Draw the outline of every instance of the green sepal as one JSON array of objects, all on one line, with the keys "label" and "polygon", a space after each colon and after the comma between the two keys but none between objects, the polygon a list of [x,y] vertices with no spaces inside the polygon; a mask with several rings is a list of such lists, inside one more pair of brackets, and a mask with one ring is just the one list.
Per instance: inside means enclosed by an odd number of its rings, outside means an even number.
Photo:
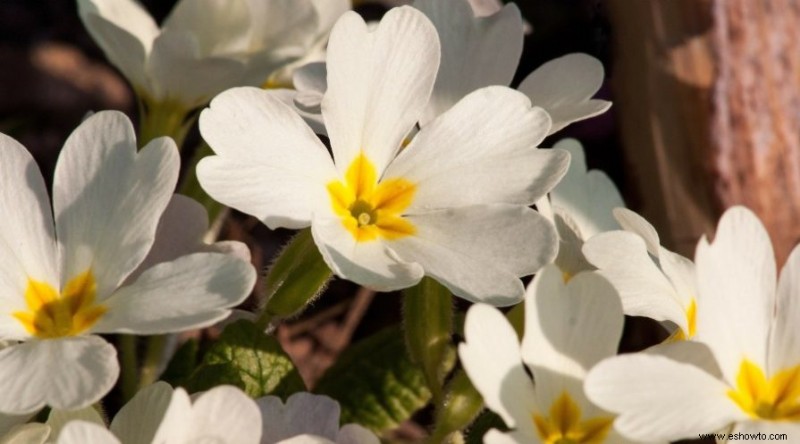
[{"label": "green sepal", "polygon": [[332,276],[332,272],[323,259],[313,239],[309,228],[301,231],[293,238],[279,255],[268,271],[265,281],[266,304],[262,316],[257,324],[264,327],[275,320],[291,317],[297,315],[324,290]]},{"label": "green sepal", "polygon": [[427,383],[437,404],[442,401],[442,387],[445,377],[451,370],[455,362],[455,350],[452,343],[453,325],[453,304],[452,295],[449,290],[431,278],[425,277],[419,284],[404,291],[403,317],[405,328],[405,335],[408,351],[412,361],[420,365],[423,370]]},{"label": "green sepal", "polygon": [[275,338],[266,334],[250,321],[240,320],[227,326],[219,338],[204,355],[202,364],[197,368],[187,382],[187,388],[191,392],[206,390],[221,384],[235,385],[254,398],[270,395],[278,396],[284,399],[295,392],[307,390],[304,383],[291,360]]},{"label": "green sepal", "polygon": [[446,442],[447,437],[453,433],[463,430],[473,422],[483,409],[483,398],[473,385],[463,370],[459,370],[454,375],[447,386],[443,405],[437,410],[435,425],[430,441],[432,443]]},{"label": "green sepal", "polygon": [[320,380],[316,391],[336,399],[341,405],[341,423],[358,423],[378,433],[395,427],[407,420],[417,411],[429,403],[432,394],[427,386],[424,374],[418,366],[411,362],[405,350],[405,345],[400,326],[395,326],[383,330],[353,345],[345,351]]}]

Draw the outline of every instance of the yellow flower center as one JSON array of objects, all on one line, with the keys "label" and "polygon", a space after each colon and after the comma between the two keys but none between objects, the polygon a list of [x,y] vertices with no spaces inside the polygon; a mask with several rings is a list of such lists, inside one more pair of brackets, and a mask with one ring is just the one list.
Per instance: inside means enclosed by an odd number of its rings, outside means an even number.
[{"label": "yellow flower center", "polygon": [[542,442],[546,444],[568,444],[591,443],[600,443],[604,441],[613,423],[613,417],[599,417],[587,419],[582,421],[580,408],[572,399],[567,392],[563,392],[550,407],[548,418],[540,415],[534,415],[533,420]]},{"label": "yellow flower center", "polygon": [[668,342],[677,341],[681,341],[690,339],[694,337],[696,332],[696,314],[697,306],[696,301],[693,297],[689,306],[686,310],[686,315],[688,330],[688,338],[684,331],[679,327],[667,340]]},{"label": "yellow flower center", "polygon": [[744,411],[752,417],[762,419],[777,420],[800,421],[800,365],[782,370],[767,378],[763,370],[758,365],[745,358],[741,363],[736,379],[736,388],[728,391],[728,396]]},{"label": "yellow flower center", "polygon": [[38,338],[57,338],[77,335],[87,330],[98,321],[107,310],[106,306],[95,304],[96,290],[96,283],[90,269],[68,282],[61,293],[45,282],[36,281],[29,278],[25,296],[25,300],[29,310],[13,312],[12,316],[22,323],[26,330]]},{"label": "yellow flower center", "polygon": [[341,219],[344,226],[354,237],[359,242],[373,241],[379,238],[391,240],[414,234],[416,230],[413,224],[402,217],[402,213],[412,202],[417,187],[406,179],[396,178],[378,181],[376,168],[362,152],[350,165],[345,174],[345,181],[331,181],[327,186],[333,210]]}]

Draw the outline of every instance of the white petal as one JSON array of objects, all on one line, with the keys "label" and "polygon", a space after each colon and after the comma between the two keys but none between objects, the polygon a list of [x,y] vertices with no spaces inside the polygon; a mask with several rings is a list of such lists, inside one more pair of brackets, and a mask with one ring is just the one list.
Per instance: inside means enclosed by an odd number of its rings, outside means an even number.
[{"label": "white petal", "polygon": [[228,51],[232,52],[236,50],[243,51],[249,46],[249,32],[251,24],[250,12],[246,1],[240,0],[186,0],[178,2],[164,21],[162,26],[165,31],[183,31],[194,36],[203,55],[219,54]]},{"label": "white petal", "polygon": [[615,355],[621,338],[624,319],[620,302],[615,290],[603,277],[593,272],[580,273],[565,283],[560,269],[550,264],[538,273],[527,290],[525,302],[525,332],[522,343],[522,359],[531,367],[543,368],[582,380],[589,369],[602,359]]},{"label": "white petal", "polygon": [[600,363],[589,373],[585,385],[587,395],[593,402],[606,409],[620,414],[615,423],[615,428],[627,437],[644,441],[676,440],[684,438],[696,438],[699,433],[707,433],[742,419],[745,415],[726,394],[729,389],[727,385],[701,369],[692,365],[672,360],[667,357],[653,354],[638,353],[611,358]]},{"label": "white petal", "polygon": [[795,247],[786,262],[781,271],[776,299],[775,316],[770,337],[768,356],[768,366],[770,374],[800,364],[800,337],[797,333],[797,323],[800,318],[800,248]]},{"label": "white petal", "polygon": [[[0,212],[3,216],[0,220],[0,292],[0,310],[5,314],[27,309],[24,298],[29,279],[46,282],[52,286],[58,286],[58,277],[56,265],[57,253],[52,216],[45,183],[34,160],[25,148],[10,137],[0,134]],[[0,339],[23,339],[30,335],[19,322],[9,316],[0,321]]]},{"label": "white petal", "polygon": [[516,5],[510,3],[497,13],[487,17],[476,18],[469,3],[463,0],[416,0],[413,6],[422,11],[434,24],[441,40],[442,59],[430,103],[420,123],[423,127],[449,109],[462,98],[474,90],[491,85],[509,86],[513,78],[522,53],[523,41],[523,25],[520,11]]},{"label": "white petal", "polygon": [[328,34],[339,17],[347,11],[351,9],[351,0],[311,0],[318,17],[318,31],[325,35]]},{"label": "white petal", "polygon": [[550,130],[551,134],[574,122],[592,117],[604,112],[611,106],[611,102],[591,99],[603,83],[604,74],[603,65],[596,58],[580,53],[573,53],[549,61],[541,66],[523,80],[518,89],[530,97],[534,105],[544,108],[550,115],[554,123]]},{"label": "white petal", "polygon": [[15,427],[8,433],[2,435],[2,444],[45,444],[50,436],[50,429],[47,425],[39,423],[30,423]]},{"label": "white petal", "polygon": [[530,205],[552,188],[565,173],[569,161],[567,153],[560,150],[539,150],[535,149],[545,136],[549,123],[548,115],[540,108],[531,108],[529,100],[522,94],[505,87],[489,87],[471,93],[447,112],[421,130],[390,165],[384,174],[385,178],[401,177],[418,184],[411,209],[441,208],[488,203],[510,203]]},{"label": "white petal", "polygon": [[613,213],[614,217],[622,228],[627,231],[637,234],[644,239],[648,252],[655,257],[659,257],[660,249],[660,241],[658,233],[655,229],[646,219],[634,212],[626,208],[614,208]]},{"label": "white petal", "polygon": [[326,438],[308,434],[304,434],[280,441],[279,440],[279,444],[334,444],[334,442]]},{"label": "white petal", "polygon": [[309,99],[313,98],[313,101],[298,99],[306,108],[315,108],[320,112],[321,101],[324,94],[327,89],[327,66],[324,62],[308,63],[294,71],[293,82],[296,90],[304,95],[303,97]]},{"label": "white petal", "polygon": [[96,424],[105,428],[105,423],[103,417],[92,405],[84,408],[72,410],[51,409],[47,419],[46,423],[50,428],[50,439],[51,441],[59,437],[63,428],[69,423],[75,421],[82,421]]},{"label": "white petal", "polygon": [[155,39],[148,63],[147,70],[153,80],[157,100],[176,100],[189,110],[205,104],[214,96],[228,88],[241,85],[245,74],[245,66],[243,62],[231,58],[213,57],[205,57],[200,54],[199,43],[195,35],[185,31],[175,30],[165,30]]},{"label": "white petal", "polygon": [[76,276],[91,269],[97,284],[98,299],[105,298],[143,261],[154,240],[158,220],[169,202],[178,177],[179,157],[174,142],[168,138],[155,139],[137,153],[136,142],[132,125],[124,114],[114,111],[103,111],[90,116],[67,139],[56,166],[54,182],[54,209],[58,239],[61,249],[61,282],[65,283]]},{"label": "white petal", "polygon": [[262,420],[259,410],[255,402],[239,389],[231,386],[218,386],[199,396],[192,406],[192,417],[189,432],[184,442],[214,442],[236,444],[260,444]]},{"label": "white petal", "polygon": [[252,265],[232,256],[218,253],[197,253],[180,257],[176,260],[159,264],[146,271],[133,283],[120,289],[104,302],[108,311],[93,328],[93,331],[107,333],[161,334],[208,326],[228,316],[231,308],[242,302],[251,291],[255,282],[256,274]]},{"label": "white petal", "polygon": [[534,387],[523,366],[520,353],[520,348],[517,335],[503,315],[495,308],[482,304],[475,304],[468,310],[464,328],[465,342],[459,345],[459,356],[466,372],[475,387],[483,397],[487,407],[499,415],[509,427],[532,427],[530,414],[536,410]]},{"label": "white petal", "polygon": [[[189,442],[188,437],[193,427],[201,427],[201,424],[194,424],[191,399],[186,391],[182,388],[178,388],[173,391],[166,410],[163,414],[163,418],[152,440],[152,443],[180,443]],[[161,400],[156,408],[161,409]],[[227,441],[221,440],[219,441],[224,443]]]},{"label": "white petal", "polygon": [[315,242],[326,263],[337,276],[378,291],[391,291],[411,287],[420,281],[424,274],[422,267],[418,264],[404,261],[381,241],[357,242],[338,219],[318,219],[312,223],[312,234]]},{"label": "white petal", "polygon": [[613,182],[605,173],[599,170],[587,171],[587,167],[583,147],[576,139],[566,139],[558,142],[553,148],[564,149],[570,153],[571,162],[567,173],[550,194],[553,206],[561,208],[579,225],[583,239],[587,239],[598,233],[619,228],[613,217],[612,210],[617,207],[623,207],[624,203],[620,194]]},{"label": "white petal", "polygon": [[322,103],[322,109],[336,164],[340,172],[344,173],[354,158],[363,150],[374,164],[379,176],[400,148],[405,137],[419,119],[429,98],[439,64],[440,48],[435,28],[423,14],[410,7],[393,8],[384,16],[376,30],[369,31],[363,19],[355,12],[344,13],[332,30],[328,46],[327,66],[328,72],[328,88]]},{"label": "white petal", "polygon": [[49,340],[36,340],[11,346],[0,351],[0,393],[4,393],[0,400],[0,412],[21,413],[33,412],[47,405],[60,409],[70,409],[83,408],[96,402],[112,388],[117,379],[119,368],[114,347],[98,337],[88,336]]},{"label": "white petal", "polygon": [[[0,412],[0,439],[7,437],[7,436],[12,429],[18,429],[17,425],[18,426],[27,422],[34,415],[29,413],[27,414],[17,414],[19,415],[8,414]],[[0,441],[4,444],[6,442]]]},{"label": "white petal", "polygon": [[410,215],[404,218],[416,227],[416,234],[392,241],[387,244],[404,260],[419,263],[428,275],[439,281],[456,295],[475,302],[484,302],[497,306],[507,306],[518,302],[523,298],[524,290],[520,277],[535,273],[539,268],[553,259],[556,253],[557,236],[551,223],[534,211],[526,207],[511,205],[479,205]]},{"label": "white petal", "polygon": [[357,424],[347,424],[342,427],[337,436],[336,441],[337,444],[378,444],[381,442],[374,433],[364,427]]},{"label": "white petal", "polygon": [[285,405],[278,397],[270,396],[255,400],[261,412],[263,426],[261,444],[270,444],[299,435],[308,434],[324,437],[335,441],[339,428],[340,407],[336,401],[326,396],[300,392],[289,397]]},{"label": "white petal", "polygon": [[282,227],[299,228],[308,226],[312,213],[322,208],[330,211],[330,199],[325,188],[326,184],[337,177],[330,155],[315,135],[290,106],[268,92],[253,88],[236,88],[217,96],[200,116],[200,129],[203,136],[218,156],[203,159],[197,168],[198,179],[205,190],[218,201],[258,218],[271,228]]},{"label": "white petal", "polygon": [[665,276],[669,279],[673,286],[676,294],[684,309],[688,308],[698,295],[697,290],[695,265],[691,260],[665,249],[660,246],[659,261],[660,267]]},{"label": "white petal", "polygon": [[563,209],[557,208],[553,217],[556,229],[558,233],[559,241],[558,254],[554,262],[562,271],[572,277],[582,271],[594,270],[596,268],[590,264],[584,256],[582,252],[584,241],[579,227]]},{"label": "white petal", "polygon": [[159,381],[141,390],[126,404],[121,408],[114,418],[109,428],[116,436],[125,438],[125,444],[151,444],[170,404],[173,391],[169,384]]},{"label": "white petal", "polygon": [[79,420],[71,422],[65,426],[58,438],[57,444],[121,444],[121,442],[109,431],[103,426],[98,424]]},{"label": "white petal", "polygon": [[542,442],[538,434],[527,434],[519,431],[501,432],[496,429],[491,429],[483,436],[483,444],[538,444]]},{"label": "white petal", "polygon": [[728,382],[734,382],[742,360],[746,358],[762,368],[766,367],[768,334],[775,304],[776,273],[774,255],[770,240],[762,224],[753,213],[742,207],[733,207],[725,212],[719,222],[714,241],[710,245],[704,237],[699,243],[696,255],[697,276],[699,297],[697,303],[697,331],[696,340],[707,343],[715,355]]},{"label": "white petal", "polygon": [[707,345],[696,341],[666,341],[646,349],[643,353],[655,354],[665,356],[674,361],[690,364],[703,370],[707,373],[718,379],[722,379],[722,372],[712,352]]},{"label": "white petal", "polygon": [[136,89],[149,87],[145,70],[146,58],[159,31],[158,27],[153,19],[137,1],[131,0],[78,0],[79,16],[95,41],[102,49],[108,58],[134,85]]},{"label": "white petal", "polygon": [[594,236],[584,244],[583,252],[588,261],[600,269],[600,274],[607,278],[619,293],[625,314],[636,316],[645,316],[658,321],[670,321],[681,327],[682,331],[688,331],[687,317],[682,304],[671,283],[660,270],[649,255],[644,240],[636,234],[623,231],[611,231]]}]

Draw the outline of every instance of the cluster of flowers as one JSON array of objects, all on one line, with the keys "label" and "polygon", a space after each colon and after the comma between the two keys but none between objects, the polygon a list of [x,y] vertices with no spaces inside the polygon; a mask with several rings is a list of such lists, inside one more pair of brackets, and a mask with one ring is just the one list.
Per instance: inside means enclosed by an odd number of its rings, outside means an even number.
[{"label": "cluster of flowers", "polygon": [[[783,432],[800,437],[800,349],[790,323],[800,317],[800,252],[792,253],[777,285],[773,251],[763,226],[749,210],[734,207],[722,217],[713,243],[702,239],[693,262],[661,247],[654,227],[626,208],[607,175],[587,169],[580,144],[566,139],[551,149],[537,149],[544,138],[571,123],[605,112],[610,103],[592,98],[602,82],[603,67],[592,57],[575,53],[547,63],[524,80],[517,91],[508,87],[521,54],[524,24],[515,5],[489,7],[479,17],[468,0],[421,0],[389,11],[378,24],[368,24],[342,0],[182,0],[161,27],[133,0],[78,0],[82,20],[113,63],[129,78],[146,109],[168,105],[188,111],[211,102],[199,117],[200,133],[215,152],[197,165],[199,183],[217,201],[260,219],[269,228],[309,229],[326,265],[338,276],[381,291],[409,288],[427,275],[474,304],[468,311],[459,355],[464,368],[489,408],[501,417],[511,431],[489,430],[484,442],[584,443],[673,440],[719,430]],[[253,401],[234,387],[219,387],[192,398],[159,382],[139,392],[106,427],[90,406],[108,393],[120,375],[115,348],[96,334],[162,334],[209,326],[223,320],[250,293],[256,277],[246,248],[238,242],[203,243],[207,217],[198,203],[174,193],[180,160],[173,140],[157,137],[138,150],[133,127],[123,114],[107,111],[88,117],[66,142],[56,167],[51,208],[43,180],[29,153],[10,137],[0,136],[0,281],[3,311],[0,320],[0,405],[7,442],[109,443],[298,442],[378,443],[376,435],[355,424],[339,429],[338,406],[331,399],[300,393],[283,404],[276,397]],[[616,356],[625,314],[654,318],[672,333],[669,340],[642,353]],[[525,301],[522,340],[498,309]],[[47,424],[25,423],[46,405],[52,409]],[[519,277],[536,274],[526,292]],[[330,153],[317,134],[330,139]]]}]

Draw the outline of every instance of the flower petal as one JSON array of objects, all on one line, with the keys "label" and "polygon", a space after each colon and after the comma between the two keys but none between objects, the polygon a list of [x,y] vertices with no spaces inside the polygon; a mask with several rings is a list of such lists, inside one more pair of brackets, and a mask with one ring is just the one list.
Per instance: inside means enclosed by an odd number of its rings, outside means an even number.
[{"label": "flower petal", "polygon": [[588,261],[599,269],[599,273],[607,279],[619,293],[625,314],[636,316],[645,316],[658,321],[672,321],[684,331],[688,331],[687,317],[679,298],[670,282],[664,275],[649,255],[644,240],[635,234],[624,231],[613,231],[595,235],[583,245],[583,252]]},{"label": "flower petal", "polygon": [[174,142],[166,137],[153,140],[138,153],[132,124],[124,114],[114,111],[103,111],[95,114],[83,122],[68,138],[57,163],[54,181],[54,209],[58,241],[61,249],[61,283],[91,269],[97,284],[98,300],[107,297],[144,259],[153,243],[158,222],[172,195],[178,177],[179,157]]},{"label": "flower petal", "polygon": [[194,36],[202,53],[208,55],[219,53],[245,51],[249,44],[249,33],[251,25],[250,11],[247,2],[243,0],[190,0],[192,1],[178,1],[162,24],[163,31],[182,31]]},{"label": "flower petal", "polygon": [[113,387],[119,373],[115,348],[99,337],[87,336],[40,341],[36,340],[8,347],[0,351],[0,391],[3,395],[0,399],[0,411],[12,413],[30,413],[48,405],[58,409],[73,409],[87,407],[100,399]]},{"label": "flower petal", "polygon": [[406,262],[401,259],[381,241],[359,242],[346,230],[339,219],[318,219],[312,223],[312,234],[315,242],[325,262],[337,276],[378,291],[392,291],[410,287],[419,282],[424,275],[424,271],[419,264]]},{"label": "flower petal", "polygon": [[147,89],[149,84],[145,70],[146,58],[160,30],[150,14],[135,0],[78,0],[78,8],[81,19],[94,40],[101,48],[110,62],[120,70],[137,89]]},{"label": "flower petal", "polygon": [[330,200],[325,187],[328,182],[338,177],[327,150],[292,108],[270,93],[254,88],[236,88],[219,95],[200,116],[200,132],[218,156],[204,158],[197,168],[198,179],[205,190],[218,201],[258,218],[269,227],[303,228],[309,225],[312,213],[324,210],[330,212]]},{"label": "flower petal", "polygon": [[603,171],[597,170],[588,171],[584,151],[580,143],[574,139],[565,139],[558,142],[553,148],[562,149],[569,152],[571,160],[569,168],[563,178],[550,193],[552,203],[554,207],[563,208],[578,225],[583,239],[587,239],[601,232],[617,229],[618,225],[613,217],[612,210],[617,207],[624,207],[624,203],[620,194],[613,182]]},{"label": "flower petal", "polygon": [[261,413],[263,425],[261,444],[272,444],[298,435],[309,434],[335,440],[339,429],[340,406],[336,401],[326,396],[300,392],[289,397],[284,405],[280,398],[273,396],[261,398],[256,401]]},{"label": "flower petal", "polygon": [[560,270],[554,265],[548,265],[538,273],[528,288],[525,301],[525,332],[522,343],[522,357],[527,365],[571,376],[580,381],[591,368],[602,359],[615,355],[622,333],[624,318],[620,301],[614,288],[599,274],[592,272],[580,273],[565,283]]},{"label": "flower petal", "polygon": [[800,365],[800,337],[797,333],[797,323],[800,318],[800,248],[796,247],[791,253],[781,271],[777,292],[774,322],[772,326],[768,355],[768,366],[770,373],[795,366]]},{"label": "flower petal", "polygon": [[243,301],[251,291],[255,282],[256,274],[252,265],[230,255],[215,253],[196,253],[180,257],[173,261],[161,263],[144,272],[135,282],[118,290],[103,303],[109,309],[94,327],[92,331],[108,333],[161,334],[208,326],[230,315],[230,309]]},{"label": "flower petal", "polygon": [[388,11],[374,31],[370,31],[362,18],[355,12],[346,12],[334,26],[329,40],[327,60],[328,88],[322,103],[322,111],[330,139],[336,165],[342,175],[362,150],[376,166],[379,176],[400,148],[405,137],[418,121],[430,96],[439,64],[440,47],[435,28],[421,12],[409,7],[400,7]]},{"label": "flower petal", "polygon": [[246,68],[244,62],[232,58],[205,56],[201,54],[197,36],[189,32],[180,30],[164,30],[154,41],[147,67],[148,73],[153,80],[155,99],[161,101],[176,100],[188,110],[204,105],[213,97],[226,89],[242,84]]},{"label": "flower petal", "polygon": [[592,117],[604,112],[611,106],[611,102],[603,100],[591,100],[592,96],[599,90],[603,82],[604,74],[603,66],[596,58],[580,53],[573,53],[549,61],[541,66],[523,80],[518,89],[529,97],[535,106],[543,107],[552,118],[553,124],[550,130],[551,134],[574,122]]},{"label": "flower petal", "polygon": [[638,353],[606,359],[590,371],[585,383],[586,393],[593,402],[606,409],[620,414],[615,423],[615,428],[624,435],[630,438],[648,442],[666,440],[673,441],[684,438],[696,438],[698,434],[711,432],[744,418],[744,414],[726,394],[729,386],[694,365],[676,361],[667,357],[653,354]]},{"label": "flower petal", "polygon": [[428,275],[439,281],[457,296],[476,302],[484,302],[497,306],[507,306],[518,302],[523,298],[524,290],[520,277],[532,274],[555,257],[557,245],[557,235],[551,223],[534,211],[526,207],[511,205],[479,205],[410,215],[404,218],[416,227],[417,233],[395,240],[388,244],[402,259],[419,263]]},{"label": "flower petal", "polygon": [[567,153],[560,150],[539,150],[535,148],[543,139],[549,127],[549,118],[541,108],[531,108],[529,100],[522,94],[505,87],[487,87],[471,93],[447,112],[421,130],[390,165],[384,175],[385,179],[401,177],[417,184],[417,191],[410,209],[450,208],[459,206],[492,203],[532,204],[556,185],[566,171],[569,161]]},{"label": "flower petal", "polygon": [[442,60],[428,107],[420,122],[422,127],[449,109],[462,98],[474,90],[491,85],[509,86],[513,78],[522,53],[523,41],[523,25],[520,11],[516,5],[510,4],[488,17],[477,17],[469,3],[463,0],[416,0],[413,6],[420,10],[432,21],[438,32],[441,42]]},{"label": "flower petal", "polygon": [[502,432],[496,429],[491,429],[484,435],[482,443],[487,444],[537,444],[542,442],[538,435],[530,435],[516,430],[508,432]]},{"label": "flower petal", "polygon": [[92,422],[78,420],[71,422],[65,426],[58,437],[57,444],[84,444],[88,443],[97,444],[120,444],[122,442],[103,426]]},{"label": "flower petal", "polygon": [[84,408],[72,410],[51,409],[47,419],[46,423],[50,428],[50,439],[51,441],[59,437],[63,429],[68,423],[76,421],[82,421],[99,425],[105,428],[105,423],[103,417],[92,405]]},{"label": "flower petal", "polygon": [[475,304],[468,310],[464,328],[465,342],[459,345],[459,354],[464,369],[475,387],[483,397],[487,407],[499,415],[509,427],[533,427],[530,414],[536,410],[534,386],[523,366],[517,334],[502,314],[495,308],[482,304]]},{"label": "flower petal", "polygon": [[[29,279],[45,282],[52,286],[57,286],[58,278],[56,261],[57,257],[53,220],[47,192],[44,181],[34,160],[27,150],[15,140],[0,133],[0,212],[3,216],[0,220],[0,287],[0,309],[4,314],[27,309],[24,298]],[[29,337],[29,333],[23,328],[21,323],[8,316],[4,316],[0,323],[0,339],[21,339]]]},{"label": "flower petal", "polygon": [[[198,397],[192,407],[192,420],[187,439],[183,442],[221,442],[233,444],[260,444],[262,425],[262,419],[258,408],[255,402],[239,389],[232,386],[217,386]],[[215,438],[219,441],[213,441],[209,438]]]},{"label": "flower petal", "polygon": [[38,423],[29,423],[15,427],[7,433],[3,433],[3,444],[45,444],[50,436],[50,427],[44,424]]},{"label": "flower petal", "polygon": [[374,433],[364,427],[357,424],[345,424],[338,433],[336,439],[336,444],[378,444],[381,442]]},{"label": "flower petal", "polygon": [[615,208],[612,212],[616,220],[624,230],[637,234],[644,240],[647,247],[648,252],[658,259],[660,251],[660,241],[658,233],[652,225],[644,218],[638,214],[626,208]]},{"label": "flower petal", "polygon": [[743,207],[733,207],[725,212],[719,222],[714,240],[711,244],[704,237],[697,246],[696,261],[699,298],[697,302],[697,340],[706,343],[714,353],[727,380],[734,385],[742,359],[746,358],[763,369],[767,363],[767,349],[769,329],[775,305],[776,270],[773,250],[766,230],[754,214]]},{"label": "flower petal", "polygon": [[125,444],[151,444],[170,404],[173,390],[167,383],[160,381],[140,390],[129,402],[124,405],[116,415],[110,425],[110,430],[117,436],[125,438]]}]

